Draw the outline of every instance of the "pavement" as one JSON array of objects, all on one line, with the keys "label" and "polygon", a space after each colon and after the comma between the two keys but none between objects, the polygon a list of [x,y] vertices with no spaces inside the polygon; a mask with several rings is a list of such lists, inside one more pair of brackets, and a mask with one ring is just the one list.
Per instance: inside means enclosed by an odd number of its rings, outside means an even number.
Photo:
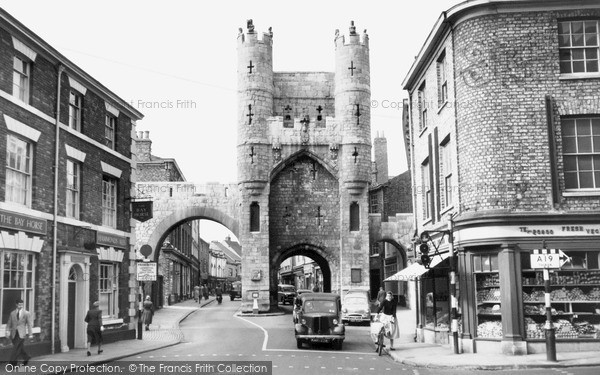
[{"label": "pavement", "polygon": [[[510,356],[499,354],[476,354],[468,353],[454,354],[451,346],[433,344],[415,343],[412,334],[403,334],[394,344],[394,350],[390,351],[387,345],[385,350],[395,361],[416,367],[439,368],[452,368],[497,370],[504,369],[549,368],[587,366],[600,366],[600,356],[598,351],[557,353],[557,362],[547,362],[545,353],[520,356]],[[149,331],[144,331],[142,340],[124,340],[103,345],[103,353],[98,354],[95,345],[91,349],[92,355],[87,358],[86,349],[74,349],[67,352],[36,357],[32,358],[32,362],[85,362],[91,365],[98,365],[147,352],[179,344],[183,339],[183,334],[179,327],[180,322],[196,311],[209,304],[214,302],[214,297],[210,296],[208,300],[203,300],[199,303],[189,300],[165,307],[156,311]],[[409,313],[405,311],[399,311],[400,315]]]}]

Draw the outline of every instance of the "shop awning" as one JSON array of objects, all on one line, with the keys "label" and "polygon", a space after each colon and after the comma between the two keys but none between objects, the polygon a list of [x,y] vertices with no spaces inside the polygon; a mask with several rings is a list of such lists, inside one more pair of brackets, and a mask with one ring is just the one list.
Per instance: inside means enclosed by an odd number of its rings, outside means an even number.
[{"label": "shop awning", "polygon": [[441,262],[449,257],[449,253],[442,253],[442,254],[434,256],[431,261],[429,268],[425,268],[423,265],[416,263],[412,264],[406,268],[387,278],[383,281],[406,281],[415,280],[419,277],[426,273],[426,272],[440,264]]}]

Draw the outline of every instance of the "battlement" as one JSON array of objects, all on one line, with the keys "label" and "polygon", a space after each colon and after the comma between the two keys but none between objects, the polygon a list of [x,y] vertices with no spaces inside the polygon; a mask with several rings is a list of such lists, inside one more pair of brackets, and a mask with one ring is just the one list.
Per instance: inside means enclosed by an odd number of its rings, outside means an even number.
[{"label": "battlement", "polygon": [[336,29],[335,34],[334,42],[336,47],[341,47],[349,45],[361,45],[367,48],[369,47],[369,39],[366,28],[363,32],[362,36],[357,33],[354,25],[354,21],[351,21],[349,29],[348,41],[346,43],[346,37],[340,34],[338,29]]},{"label": "battlement", "polygon": [[238,44],[264,44],[272,46],[273,36],[272,28],[270,27],[268,28],[268,32],[262,34],[262,39],[258,39],[258,34],[255,30],[252,19],[248,19],[247,22],[247,31],[245,34],[242,27],[238,29],[238,36],[237,38]]}]

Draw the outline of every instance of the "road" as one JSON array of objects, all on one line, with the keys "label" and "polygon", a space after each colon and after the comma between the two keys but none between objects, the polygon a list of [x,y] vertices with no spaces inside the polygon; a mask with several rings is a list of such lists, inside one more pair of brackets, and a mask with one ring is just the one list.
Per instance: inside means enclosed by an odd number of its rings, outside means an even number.
[{"label": "road", "polygon": [[[178,345],[124,359],[134,361],[176,361],[180,362],[207,361],[251,361],[255,363],[262,361],[272,362],[274,375],[285,374],[297,375],[320,374],[409,374],[413,375],[462,374],[490,374],[490,371],[467,371],[459,369],[431,369],[410,367],[394,361],[388,355],[378,356],[370,339],[368,326],[347,326],[346,337],[341,351],[332,350],[329,346],[316,346],[297,349],[295,340],[290,306],[283,306],[288,314],[284,315],[264,317],[240,317],[234,316],[240,305],[239,301],[231,301],[227,299],[220,305],[212,303],[191,315],[179,325],[184,333],[184,341]],[[583,368],[569,369],[542,369],[496,371],[492,373],[539,375],[596,375],[600,373],[600,368]]]}]

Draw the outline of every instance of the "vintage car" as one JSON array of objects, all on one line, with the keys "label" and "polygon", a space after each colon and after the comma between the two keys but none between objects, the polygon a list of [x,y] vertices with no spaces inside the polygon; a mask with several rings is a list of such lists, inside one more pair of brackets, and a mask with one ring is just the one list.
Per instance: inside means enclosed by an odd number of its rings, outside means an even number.
[{"label": "vintage car", "polygon": [[236,281],[232,283],[231,288],[229,292],[230,300],[232,301],[236,298],[241,298],[242,296],[242,285],[241,281]]},{"label": "vintage car", "polygon": [[301,305],[297,312],[298,316],[298,323],[295,324],[295,336],[298,348],[302,348],[304,343],[330,343],[334,349],[341,350],[343,342],[345,338],[345,328],[341,321],[341,301],[339,295],[328,293],[303,293],[300,298]]},{"label": "vintage car", "polygon": [[371,322],[371,317],[370,294],[368,290],[358,289],[351,289],[343,296],[342,307],[342,323],[358,322]]},{"label": "vintage car", "polygon": [[295,286],[291,285],[284,284],[280,284],[279,286],[278,284],[278,302],[283,304],[287,303],[292,304],[296,295],[296,290]]}]

